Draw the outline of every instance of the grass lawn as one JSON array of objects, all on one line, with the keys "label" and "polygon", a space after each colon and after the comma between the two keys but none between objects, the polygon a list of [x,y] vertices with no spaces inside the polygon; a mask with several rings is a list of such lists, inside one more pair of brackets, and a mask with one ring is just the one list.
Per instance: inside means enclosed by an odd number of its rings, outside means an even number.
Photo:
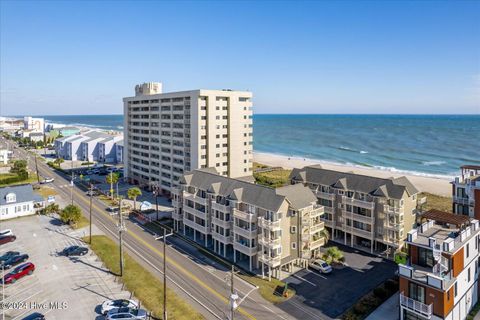
[{"label": "grass lawn", "polygon": [[277,279],[272,278],[271,281],[268,281],[268,278],[263,279],[259,277],[242,274],[238,274],[239,277],[259,287],[259,291],[262,297],[268,301],[272,303],[279,303],[284,301],[290,298],[295,295],[295,291],[291,288],[287,288],[288,296],[289,297],[285,297],[275,294],[277,287],[283,288],[285,285],[285,283]]},{"label": "grass lawn", "polygon": [[49,196],[53,196],[57,194],[57,193],[53,188],[45,186],[43,186],[39,189],[34,191],[36,192],[40,195],[45,199],[49,197]]},{"label": "grass lawn", "polygon": [[419,198],[423,197],[427,197],[427,201],[424,206],[424,210],[436,209],[439,210],[448,212],[452,212],[452,198],[450,197],[445,197],[424,192],[419,195]]},{"label": "grass lawn", "polygon": [[[142,266],[129,256],[128,254],[124,253],[125,264],[124,275],[122,279],[126,287],[129,291],[134,292],[135,297],[141,301],[141,305],[152,312],[157,318],[163,314],[163,283]],[[109,270],[116,274],[119,274],[119,250],[117,244],[105,236],[97,236],[92,236],[92,241],[91,248],[104,263]],[[167,311],[170,319],[178,320],[203,319],[203,316],[195,311],[192,307],[174,293],[171,289],[167,288]],[[84,241],[88,242],[88,237],[84,237]]]},{"label": "grass lawn", "polygon": [[71,227],[74,229],[79,229],[85,227],[89,225],[89,221],[86,217],[85,218],[82,214],[81,217],[78,223],[74,226]]},{"label": "grass lawn", "polygon": [[[0,187],[4,187],[17,185],[26,184],[36,183],[38,182],[37,175],[35,174],[30,173],[28,178],[26,180],[20,181],[14,183],[4,184],[0,184]],[[5,174],[0,174],[0,179],[12,177],[16,176],[16,175],[11,173],[7,173]]]},{"label": "grass lawn", "polygon": [[[288,184],[291,170],[283,169],[279,169],[281,170],[276,170],[268,172],[262,172],[253,174],[255,181],[259,184],[275,188],[283,186]],[[254,171],[257,169],[268,168],[269,166],[258,163],[254,163],[253,167]]]},{"label": "grass lawn", "polygon": [[469,320],[474,320],[476,315],[479,313],[480,309],[480,302],[477,302],[477,303],[472,309],[469,314],[468,314],[466,319]]}]

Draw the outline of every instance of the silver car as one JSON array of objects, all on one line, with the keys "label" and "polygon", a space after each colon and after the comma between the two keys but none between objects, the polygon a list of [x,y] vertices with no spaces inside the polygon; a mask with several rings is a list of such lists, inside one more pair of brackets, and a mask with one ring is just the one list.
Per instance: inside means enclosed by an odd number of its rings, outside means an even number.
[{"label": "silver car", "polygon": [[119,319],[136,320],[143,320],[147,319],[147,314],[146,310],[142,309],[126,308],[115,308],[108,312],[107,317],[106,315],[106,320],[115,320]]}]

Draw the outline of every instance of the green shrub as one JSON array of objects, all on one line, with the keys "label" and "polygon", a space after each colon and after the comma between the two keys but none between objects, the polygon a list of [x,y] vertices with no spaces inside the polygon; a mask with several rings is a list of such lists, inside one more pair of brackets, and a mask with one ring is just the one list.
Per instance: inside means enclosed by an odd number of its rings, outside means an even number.
[{"label": "green shrub", "polygon": [[64,223],[72,225],[76,225],[80,220],[82,216],[81,210],[78,206],[70,204],[70,205],[66,206],[60,213],[60,218]]}]

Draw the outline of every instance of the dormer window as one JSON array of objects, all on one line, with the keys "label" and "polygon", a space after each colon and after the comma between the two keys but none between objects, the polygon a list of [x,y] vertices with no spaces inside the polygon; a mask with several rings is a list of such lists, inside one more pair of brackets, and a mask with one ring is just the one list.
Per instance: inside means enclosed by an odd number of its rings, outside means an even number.
[{"label": "dormer window", "polygon": [[8,203],[12,203],[16,202],[16,197],[15,193],[10,193],[8,194],[7,194],[5,198],[7,204]]}]

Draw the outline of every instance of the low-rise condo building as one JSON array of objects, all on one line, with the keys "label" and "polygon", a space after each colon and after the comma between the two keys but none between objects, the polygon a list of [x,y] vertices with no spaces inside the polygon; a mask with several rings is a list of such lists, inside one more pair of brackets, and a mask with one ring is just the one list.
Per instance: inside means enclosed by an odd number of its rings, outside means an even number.
[{"label": "low-rise condo building", "polygon": [[456,177],[452,184],[452,198],[453,202],[452,207],[452,211],[457,214],[466,215],[480,220],[480,166],[476,165],[465,165],[461,167],[461,177]]},{"label": "low-rise condo building", "polygon": [[172,187],[176,187],[184,172],[202,168],[215,167],[220,174],[234,178],[252,175],[252,93],[244,91],[220,90],[197,90],[163,93],[161,83],[154,82],[137,85],[135,89],[135,96],[124,98],[124,131],[125,175],[131,183],[146,185],[151,187],[158,186],[160,192],[166,195],[170,193]]},{"label": "low-rise condo building", "polygon": [[435,210],[430,210],[422,215],[423,222],[419,227],[408,232],[406,241],[408,252],[408,259],[406,264],[399,264],[400,314],[402,319],[441,319],[464,320],[478,299],[479,236],[480,232],[479,221],[466,216],[443,212]]},{"label": "low-rise condo building", "polygon": [[407,232],[415,225],[418,189],[405,177],[385,179],[351,173],[347,173],[324,169],[320,165],[315,165],[293,170],[290,177],[292,183],[301,183],[310,188],[318,198],[318,203],[325,208],[325,214],[322,219],[333,240],[342,241],[345,245],[356,246],[363,246],[369,248],[371,252],[391,249],[392,252],[402,246]]},{"label": "low-rise condo building", "polygon": [[27,131],[38,133],[44,133],[45,129],[45,122],[43,118],[34,118],[29,116],[25,116],[24,119],[24,129]]},{"label": "low-rise condo building", "polygon": [[173,189],[174,229],[194,239],[206,247],[238,264],[242,264],[251,271],[255,269],[264,274],[277,277],[282,269],[292,270],[294,266],[306,267],[308,260],[316,255],[325,243],[323,232],[324,224],[320,219],[324,208],[316,204],[317,199],[309,189],[301,185],[291,185],[275,189],[237,179],[220,176],[214,168],[207,168],[186,173],[181,179],[178,187]]}]

